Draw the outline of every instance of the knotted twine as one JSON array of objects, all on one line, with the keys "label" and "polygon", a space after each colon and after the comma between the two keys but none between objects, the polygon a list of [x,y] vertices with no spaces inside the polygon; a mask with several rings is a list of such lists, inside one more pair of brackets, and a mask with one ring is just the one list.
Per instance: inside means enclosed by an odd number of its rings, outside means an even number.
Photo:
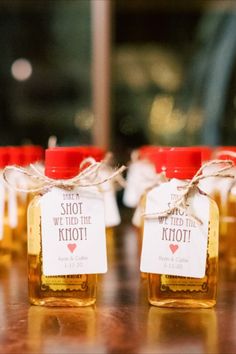
[{"label": "knotted twine", "polygon": [[[176,210],[182,210],[186,211],[187,207],[188,207],[187,202],[189,196],[192,191],[197,188],[200,180],[211,177],[235,178],[230,174],[222,173],[230,169],[234,166],[234,162],[230,160],[212,160],[202,165],[201,167],[189,182],[182,186],[178,186],[177,189],[182,189],[183,190],[179,197],[171,203],[169,208],[161,212],[145,213],[143,215],[145,219],[154,219],[158,218],[167,217],[172,214]],[[227,165],[214,172],[210,172],[209,174],[202,174],[203,170],[207,167],[215,165],[223,165],[221,164]],[[195,220],[198,224],[202,225],[202,221],[194,215],[189,214],[188,216]]]},{"label": "knotted twine", "polygon": [[[105,178],[101,179],[99,177],[99,170],[104,166],[104,162],[96,162],[93,158],[89,158],[82,161],[81,167],[85,166],[88,162],[88,167],[86,167],[79,173],[75,177],[68,179],[53,179],[46,176],[34,165],[30,164],[28,169],[15,165],[11,166],[7,166],[3,171],[3,178],[6,183],[12,188],[16,191],[20,192],[31,193],[41,192],[46,191],[51,188],[56,187],[68,190],[71,190],[76,187],[90,187],[102,185],[104,183],[115,179],[122,174],[126,167],[122,166],[114,171],[110,175]],[[28,177],[33,184],[37,183],[35,187],[30,185],[25,188],[17,185],[9,179],[9,172],[15,172]]]}]

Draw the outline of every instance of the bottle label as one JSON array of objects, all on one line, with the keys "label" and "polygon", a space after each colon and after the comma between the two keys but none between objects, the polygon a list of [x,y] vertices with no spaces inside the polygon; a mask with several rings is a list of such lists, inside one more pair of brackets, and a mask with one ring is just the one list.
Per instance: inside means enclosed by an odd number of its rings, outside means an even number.
[{"label": "bottle label", "polygon": [[60,291],[64,290],[66,291],[70,290],[71,291],[75,290],[86,291],[88,287],[88,275],[84,274],[80,274],[75,276],[75,275],[67,277],[66,276],[62,277],[50,276],[49,277],[44,275],[41,276],[41,290],[47,290]]},{"label": "bottle label", "polygon": [[106,246],[104,214],[104,204],[102,195],[98,192],[97,188],[87,187],[69,191],[55,187],[41,197],[40,204],[41,212],[42,252],[43,274],[47,276],[106,273],[107,269]]},{"label": "bottle label", "polygon": [[[204,278],[206,271],[206,265],[208,238],[210,200],[206,195],[200,194],[198,190],[194,189],[189,194],[187,201],[187,209],[175,209],[167,216],[151,219],[145,218],[143,243],[141,259],[141,271],[150,273],[163,274],[172,276],[176,276],[198,278]],[[179,198],[183,190],[178,188],[185,184],[183,181],[174,179],[153,189],[147,194],[146,207],[145,212],[147,215],[155,212],[160,213],[169,209],[175,200]],[[196,221],[201,220],[201,224]],[[196,220],[192,216],[197,218]]]},{"label": "bottle label", "polygon": [[4,212],[5,196],[5,190],[4,183],[1,175],[0,178],[0,240],[2,240],[3,236],[4,220]]},{"label": "bottle label", "polygon": [[183,277],[168,275],[161,275],[160,280],[160,290],[163,291],[167,291],[167,290],[175,292],[181,291],[180,292],[186,291],[197,292],[208,292],[209,288],[208,279],[209,279],[208,275],[206,275],[202,278],[198,279],[199,278]]}]

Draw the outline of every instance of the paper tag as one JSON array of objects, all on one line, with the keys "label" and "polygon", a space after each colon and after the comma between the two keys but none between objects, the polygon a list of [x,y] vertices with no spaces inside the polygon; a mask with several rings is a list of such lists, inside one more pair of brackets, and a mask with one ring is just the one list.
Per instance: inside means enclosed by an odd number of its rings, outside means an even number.
[{"label": "paper tag", "polygon": [[[188,198],[186,211],[180,210],[175,210],[170,216],[166,217],[151,219],[145,219],[144,226],[144,233],[141,260],[141,270],[143,272],[200,278],[204,277],[206,264],[207,253],[208,231],[210,201],[207,196],[201,194],[197,191],[193,191]],[[168,209],[171,203],[178,198],[182,191],[176,188],[182,185],[183,181],[173,179],[171,181],[153,189],[147,194],[146,207],[145,213],[163,212]],[[188,215],[194,215],[204,223],[200,225],[192,218]]]},{"label": "paper tag", "polygon": [[[104,199],[105,217],[105,223],[106,227],[113,227],[119,225],[121,221],[120,214],[116,198],[116,195],[113,183],[111,180],[109,180],[101,185],[100,188],[103,194]],[[104,167],[100,172],[100,176],[105,179],[111,175],[112,171],[113,170],[108,167]]]},{"label": "paper tag", "polygon": [[3,237],[4,221],[4,215],[5,197],[5,191],[4,182],[1,174],[0,179],[0,239],[1,241]]},{"label": "paper tag", "polygon": [[104,199],[105,215],[105,223],[106,227],[111,227],[119,225],[121,221],[120,215],[118,207],[114,190],[111,190],[103,192]]},{"label": "paper tag", "polygon": [[[220,201],[222,205],[222,207],[226,207],[228,200],[229,192],[232,186],[233,180],[232,178],[222,178],[218,177],[216,188],[217,191],[220,196]],[[234,176],[234,180],[236,176],[236,168],[234,167],[233,167],[227,172],[231,175]]]},{"label": "paper tag", "polygon": [[125,206],[133,208],[137,206],[140,198],[146,189],[152,185],[155,180],[156,173],[153,165],[145,161],[140,160],[130,164],[127,174],[126,183],[126,187],[124,191],[123,200]]},{"label": "paper tag", "polygon": [[17,207],[17,192],[14,190],[10,188],[8,190],[8,204],[9,220],[9,224],[11,228],[16,228],[18,224]]},{"label": "paper tag", "polygon": [[43,273],[47,276],[81,274],[86,274],[105,273],[107,270],[106,245],[104,217],[104,204],[102,195],[98,192],[96,188],[83,188],[72,191],[68,191],[58,188],[53,188],[41,198],[40,205],[41,206],[42,240]]}]

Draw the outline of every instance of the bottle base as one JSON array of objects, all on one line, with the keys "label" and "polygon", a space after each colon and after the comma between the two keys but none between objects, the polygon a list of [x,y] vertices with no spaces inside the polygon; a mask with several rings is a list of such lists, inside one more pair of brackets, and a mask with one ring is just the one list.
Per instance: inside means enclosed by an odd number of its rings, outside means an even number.
[{"label": "bottle base", "polygon": [[38,299],[34,298],[30,298],[29,300],[31,305],[45,306],[48,307],[84,307],[94,305],[96,301],[97,300],[93,298],[91,299],[82,300],[80,299],[71,298],[63,299],[65,298],[60,299],[55,297],[50,297],[48,298]]},{"label": "bottle base", "polygon": [[190,300],[184,299],[173,299],[157,300],[153,300],[149,299],[149,303],[154,306],[161,307],[183,308],[211,308],[215,306],[216,302],[216,300],[198,300],[188,299]]}]

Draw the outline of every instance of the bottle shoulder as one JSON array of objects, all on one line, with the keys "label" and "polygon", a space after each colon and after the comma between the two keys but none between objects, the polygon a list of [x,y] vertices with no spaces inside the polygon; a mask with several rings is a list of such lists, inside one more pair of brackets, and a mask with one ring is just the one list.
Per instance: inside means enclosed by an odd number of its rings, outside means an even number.
[{"label": "bottle shoulder", "polygon": [[31,209],[39,207],[41,198],[41,195],[37,195],[39,194],[32,196],[32,198],[29,204],[28,209]]}]

